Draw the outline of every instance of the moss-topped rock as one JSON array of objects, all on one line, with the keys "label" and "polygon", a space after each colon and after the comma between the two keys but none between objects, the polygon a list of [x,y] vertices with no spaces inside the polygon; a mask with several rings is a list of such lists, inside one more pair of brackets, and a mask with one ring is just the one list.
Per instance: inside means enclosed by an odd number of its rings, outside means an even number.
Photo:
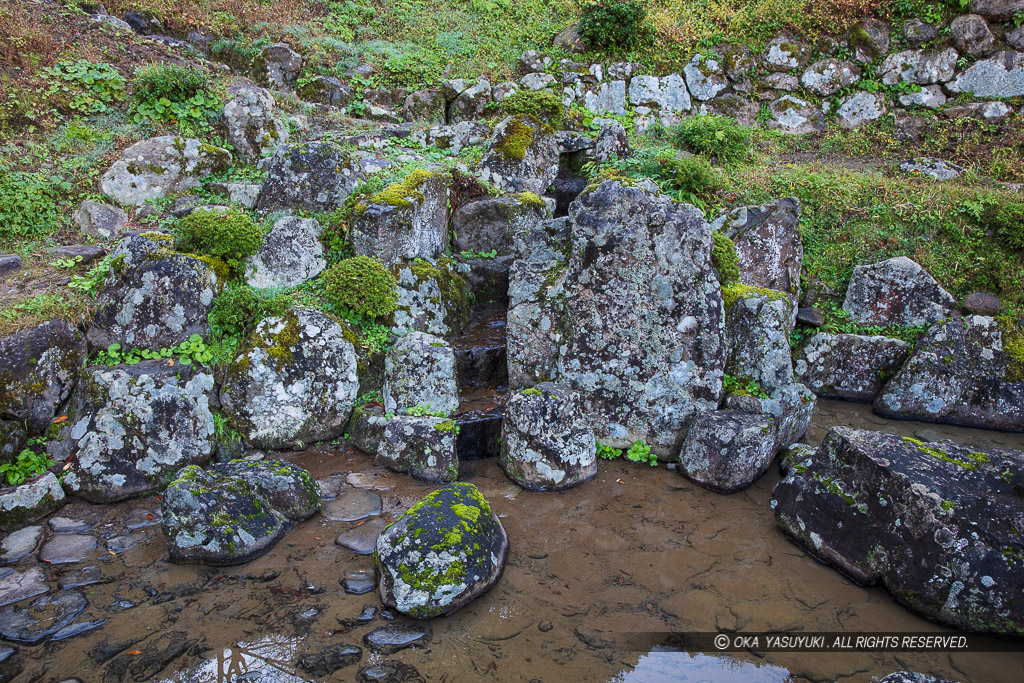
[{"label": "moss-topped rock", "polygon": [[500,578],[508,552],[508,538],[498,518],[475,485],[464,483],[456,483],[436,490],[411,508],[379,535],[374,556],[376,568],[380,575],[380,590],[382,602],[416,619],[451,615],[489,590]]},{"label": "moss-topped rock", "polygon": [[252,445],[258,448],[281,449],[337,437],[343,433],[358,392],[357,361],[354,348],[341,325],[319,311],[295,307],[280,316],[274,316],[261,321],[245,344],[242,351],[227,368],[221,394],[222,407],[233,423]]},{"label": "moss-topped rock", "polygon": [[225,171],[231,165],[232,156],[227,150],[207,144],[195,139],[189,139],[173,136],[161,136],[138,142],[125,150],[122,155],[103,176],[100,181],[100,190],[124,206],[143,206],[147,200],[161,198],[172,192],[184,192],[199,187],[203,179],[211,174]]},{"label": "moss-topped rock", "polygon": [[257,462],[236,460],[207,469],[191,466],[181,471],[165,492],[162,502],[162,528],[173,561],[220,565],[236,564],[248,561],[267,551],[286,533],[293,523],[306,520],[321,507],[320,488],[307,471],[293,464],[278,460]]},{"label": "moss-topped rock", "polygon": [[374,194],[358,197],[352,221],[351,241],[356,254],[378,258],[386,264],[391,265],[403,259],[436,258],[444,252],[448,241],[448,175],[417,168],[404,179]]},{"label": "moss-topped rock", "polygon": [[480,174],[487,181],[506,192],[531,192],[538,195],[544,193],[558,174],[558,147],[552,127],[528,114],[520,114],[503,120],[496,128],[480,166]]}]

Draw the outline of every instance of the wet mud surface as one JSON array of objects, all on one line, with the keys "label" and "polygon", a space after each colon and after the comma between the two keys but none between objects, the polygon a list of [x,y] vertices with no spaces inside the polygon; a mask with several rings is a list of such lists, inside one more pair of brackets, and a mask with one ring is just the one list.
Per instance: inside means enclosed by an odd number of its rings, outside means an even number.
[{"label": "wet mud surface", "polygon": [[[594,482],[556,494],[525,492],[505,478],[494,458],[463,462],[461,479],[477,484],[500,516],[512,544],[502,581],[489,593],[452,617],[415,623],[382,607],[375,591],[354,594],[372,567],[372,556],[355,554],[335,541],[368,535],[434,488],[372,466],[372,458],[340,445],[284,456],[324,480],[333,520],[320,513],[291,531],[267,554],[245,565],[223,568],[171,564],[159,528],[159,500],[154,498],[106,507],[73,502],[44,523],[38,546],[29,555],[0,568],[0,584],[18,572],[41,572],[49,597],[78,590],[89,603],[74,622],[90,628],[38,645],[0,644],[1,680],[58,681],[75,675],[84,681],[304,681],[308,680],[569,681],[866,681],[905,668],[962,681],[1024,681],[1024,653],[908,654],[712,654],[648,651],[644,633],[720,631],[894,631],[949,632],[908,612],[880,590],[858,586],[793,546],[774,525],[767,499],[779,476],[775,467],[749,490],[726,497],[707,492],[672,471],[620,461],[602,461]],[[818,443],[828,427],[840,424],[890,431],[923,439],[952,438],[981,447],[1024,448],[1024,436],[882,419],[871,414],[870,406],[821,401],[806,442]],[[42,606],[33,613],[42,623],[60,616]],[[73,535],[96,538],[94,550],[77,538],[64,542]],[[43,563],[40,547],[51,557],[73,561]],[[38,588],[40,577],[29,576],[24,584]],[[635,649],[622,649],[621,642],[642,643]],[[28,607],[37,597],[11,604]],[[375,491],[382,500],[355,491]]]}]

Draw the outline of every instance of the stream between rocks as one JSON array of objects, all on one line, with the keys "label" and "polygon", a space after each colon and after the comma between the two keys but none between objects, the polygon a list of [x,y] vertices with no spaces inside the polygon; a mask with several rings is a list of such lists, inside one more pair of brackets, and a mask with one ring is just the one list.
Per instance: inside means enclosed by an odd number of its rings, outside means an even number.
[{"label": "stream between rocks", "polygon": [[[53,596],[57,585],[81,591],[89,603],[65,638],[36,646],[20,645],[0,663],[0,680],[59,681],[71,676],[86,681],[158,680],[179,682],[348,680],[659,681],[867,681],[904,668],[963,681],[1024,681],[1024,658],[1020,653],[830,654],[811,653],[721,654],[617,649],[616,642],[643,642],[647,633],[727,631],[903,631],[937,633],[950,632],[911,613],[879,589],[860,587],[798,549],[776,527],[767,500],[779,477],[776,467],[741,494],[723,496],[704,490],[673,471],[620,461],[603,461],[593,482],[555,494],[526,492],[508,481],[493,458],[463,462],[461,479],[476,484],[500,516],[511,540],[510,558],[498,586],[453,616],[420,623],[382,609],[376,591],[365,592],[373,560],[335,544],[340,534],[357,547],[435,487],[372,466],[372,458],[341,444],[287,455],[287,459],[309,470],[324,485],[324,510],[293,530],[271,551],[248,564],[224,568],[171,564],[159,527],[159,502],[155,497],[106,507],[73,502],[45,522],[41,548],[0,570],[0,575],[41,569]],[[817,444],[831,426],[843,425],[881,430],[927,440],[950,438],[980,447],[1024,448],[1024,436],[879,418],[865,405],[820,400],[805,442]]]}]

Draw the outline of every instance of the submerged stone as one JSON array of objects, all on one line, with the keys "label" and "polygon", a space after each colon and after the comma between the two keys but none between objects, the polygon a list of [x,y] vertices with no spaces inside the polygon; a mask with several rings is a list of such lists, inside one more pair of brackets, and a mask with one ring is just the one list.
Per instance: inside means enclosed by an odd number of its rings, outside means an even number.
[{"label": "submerged stone", "polygon": [[305,673],[318,678],[329,676],[339,669],[356,664],[361,660],[363,652],[361,648],[337,643],[328,646],[318,652],[305,654],[299,657],[296,663],[296,667]]},{"label": "submerged stone", "polygon": [[437,489],[411,508],[381,534],[376,543],[375,565],[380,576],[380,593],[383,602],[408,615],[423,619],[452,614],[490,589],[500,578],[508,551],[508,538],[499,520],[477,488],[473,484],[457,483]]},{"label": "submerged stone", "polygon": [[17,643],[34,644],[39,643],[72,623],[88,606],[88,602],[81,592],[67,591],[54,595],[49,595],[38,598],[26,606],[8,605],[0,609],[0,638]]},{"label": "submerged stone", "polygon": [[374,517],[340,533],[335,541],[337,545],[360,555],[368,555],[374,552],[379,534],[389,525],[382,517]]},{"label": "submerged stone", "polygon": [[376,572],[372,570],[368,571],[359,570],[351,572],[342,580],[342,586],[346,593],[355,595],[359,595],[367,593],[375,589],[377,585],[377,581]]},{"label": "submerged stone", "polygon": [[80,562],[90,558],[95,552],[99,544],[96,537],[85,534],[59,534],[46,541],[40,550],[39,559],[44,562],[52,564],[63,564]]},{"label": "submerged stone", "polygon": [[0,542],[0,564],[8,564],[15,563],[32,554],[38,546],[43,534],[43,526],[29,526],[7,534]]},{"label": "submerged stone", "polygon": [[382,500],[380,495],[369,491],[354,489],[345,489],[340,491],[335,499],[324,504],[321,511],[324,518],[332,521],[355,522],[374,516],[380,515],[382,510]]},{"label": "submerged stone", "polygon": [[424,622],[413,624],[395,622],[378,628],[364,636],[364,643],[375,653],[387,655],[408,648],[422,647],[427,645],[430,641],[432,634],[429,624]]},{"label": "submerged stone", "polygon": [[50,590],[49,586],[45,583],[46,579],[44,571],[41,567],[34,567],[22,572],[15,571],[0,578],[0,606],[21,601],[33,597],[44,594]]}]

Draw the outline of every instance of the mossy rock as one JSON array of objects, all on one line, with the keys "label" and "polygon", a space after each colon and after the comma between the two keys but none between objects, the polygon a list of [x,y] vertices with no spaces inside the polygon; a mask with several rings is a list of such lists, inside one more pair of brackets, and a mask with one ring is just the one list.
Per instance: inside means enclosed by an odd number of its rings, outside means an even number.
[{"label": "mossy rock", "polygon": [[377,570],[381,577],[380,590],[383,602],[409,616],[424,618],[450,615],[488,591],[500,578],[508,552],[508,538],[499,520],[476,486],[466,483],[455,483],[436,490],[411,508],[379,535],[374,557]]}]

